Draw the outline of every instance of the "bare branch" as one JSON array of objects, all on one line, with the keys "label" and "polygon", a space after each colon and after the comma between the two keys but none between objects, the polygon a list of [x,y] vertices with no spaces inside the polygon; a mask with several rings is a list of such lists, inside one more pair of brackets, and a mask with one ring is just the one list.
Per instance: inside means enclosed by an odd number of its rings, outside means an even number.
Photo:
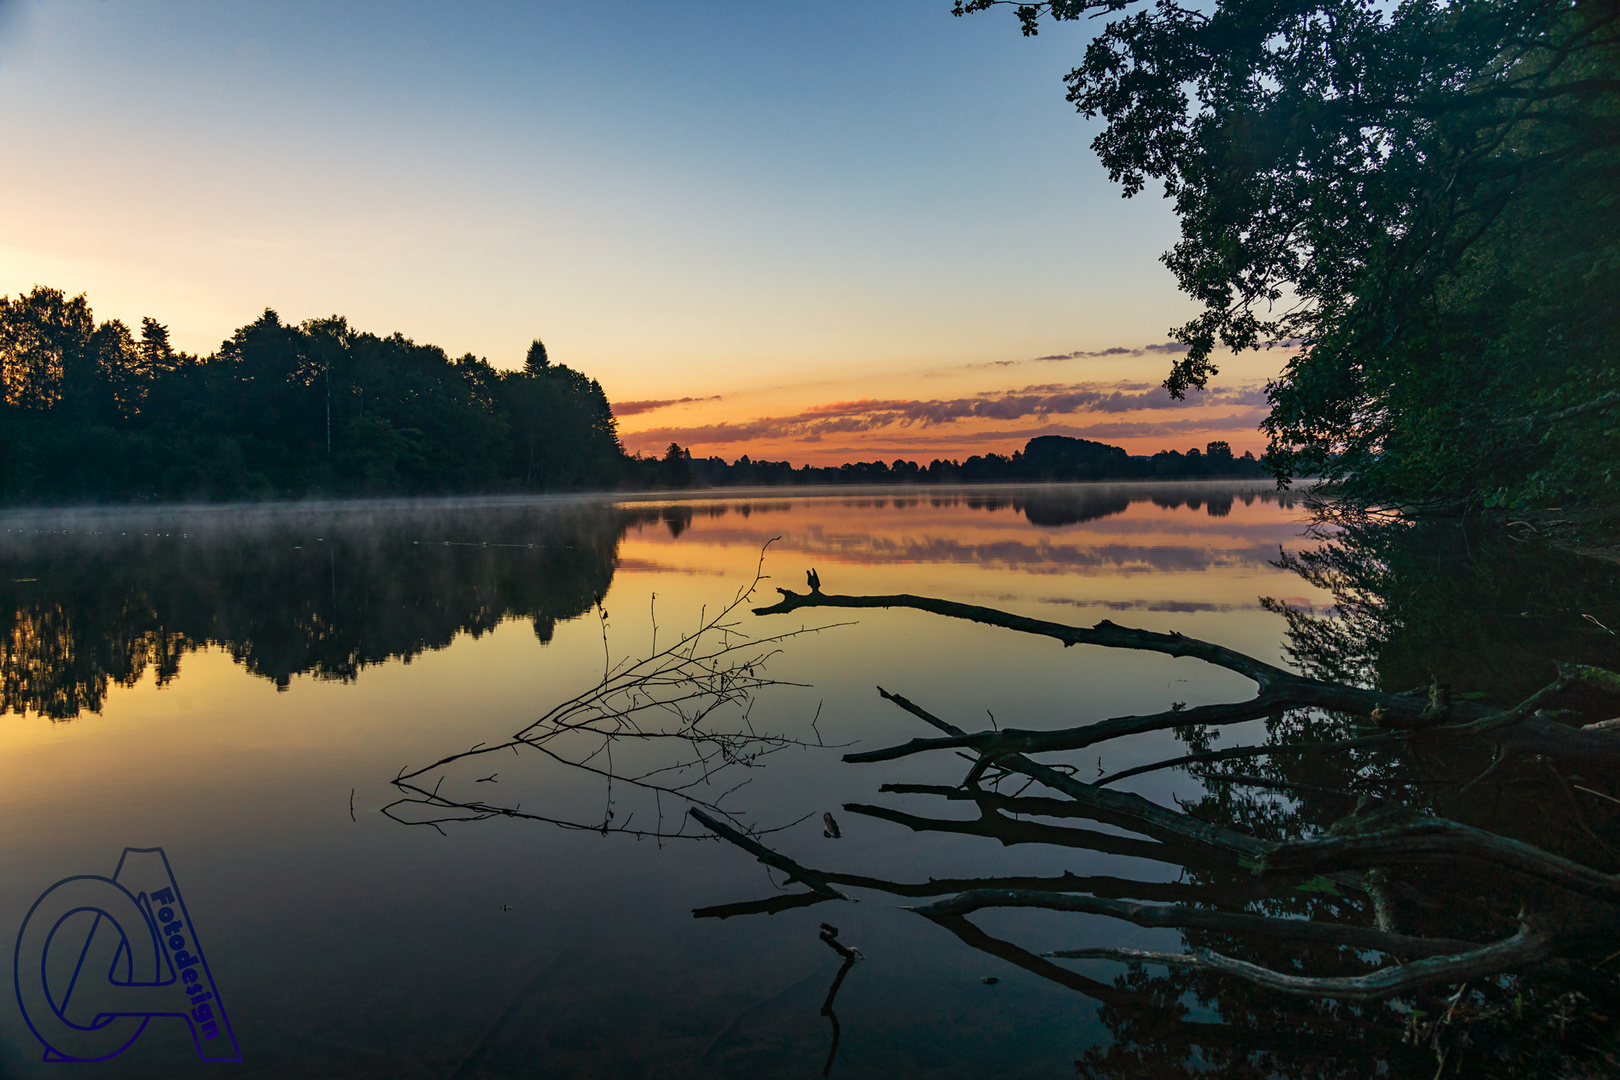
[{"label": "bare branch", "polygon": [[1537,878],[1582,895],[1611,903],[1620,902],[1620,875],[1607,874],[1517,840],[1448,820],[1435,818],[1363,835],[1344,835],[1278,845],[1261,857],[1258,873],[1293,873],[1428,861],[1439,858],[1463,856],[1481,859]]},{"label": "bare branch", "polygon": [[[1270,849],[1271,842],[1198,820],[1187,815],[1166,809],[1138,795],[1099,788],[1080,781],[1056,768],[1035,762],[1019,753],[995,757],[996,764],[1010,771],[1021,773],[1075,800],[1078,805],[1089,810],[1094,819],[1122,826],[1155,838],[1209,846],[1237,855],[1251,857]],[[961,731],[899,695],[879,689],[883,696],[937,728],[951,732]]]},{"label": "bare branch", "polygon": [[1035,753],[1073,750],[1129,735],[1199,724],[1220,725],[1239,723],[1279,713],[1290,706],[1303,703],[1287,684],[1245,702],[1204,706],[1141,716],[1121,717],[1057,731],[1044,731],[1010,728],[929,739],[915,739],[902,745],[844,755],[850,763],[870,763],[891,760],[935,749],[966,748],[994,758],[1008,753]]},{"label": "bare branch", "polygon": [[1145,764],[1106,775],[1095,781],[1096,786],[1107,786],[1121,779],[1183,765],[1283,754],[1333,752],[1410,741],[1415,734],[1405,731],[1325,743],[1305,743],[1231,747],[1219,750],[1189,754]]},{"label": "bare branch", "polygon": [[753,609],[756,615],[781,614],[808,607],[871,608],[903,607],[1056,639],[1065,645],[1084,644],[1158,652],[1175,657],[1191,656],[1247,676],[1264,688],[1275,682],[1298,678],[1281,669],[1225,647],[1174,633],[1167,634],[1122,627],[1105,619],[1089,629],[1016,615],[991,608],[907,594],[879,596],[856,596],[825,594],[816,590],[804,595],[778,588],[782,598],[776,605]]},{"label": "bare branch", "polygon": [[1527,923],[1511,938],[1464,953],[1433,957],[1388,967],[1360,977],[1316,978],[1295,976],[1205,950],[1182,955],[1110,948],[1067,950],[1046,954],[1069,959],[1101,959],[1132,963],[1149,963],[1206,970],[1235,976],[1279,992],[1296,995],[1358,1001],[1382,1000],[1436,984],[1453,983],[1521,968],[1551,956],[1551,938],[1546,932]]},{"label": "bare branch", "polygon": [[723,839],[752,854],[761,862],[787,874],[789,882],[800,881],[810,887],[813,892],[829,899],[850,899],[846,895],[833,888],[820,874],[766,847],[737,830],[695,807],[689,807],[688,814]]},{"label": "bare branch", "polygon": [[984,908],[1018,907],[1106,915],[1144,927],[1190,929],[1261,936],[1279,940],[1319,943],[1381,952],[1397,956],[1434,956],[1479,949],[1478,943],[1449,939],[1416,937],[1349,925],[1218,911],[1201,907],[1151,905],[1098,897],[1027,890],[972,890],[913,910],[925,916],[966,915]]}]

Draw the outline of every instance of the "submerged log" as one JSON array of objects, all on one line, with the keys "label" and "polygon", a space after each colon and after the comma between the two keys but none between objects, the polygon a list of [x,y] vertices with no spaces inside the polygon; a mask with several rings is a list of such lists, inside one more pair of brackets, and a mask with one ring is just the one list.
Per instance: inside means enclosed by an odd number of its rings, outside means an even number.
[{"label": "submerged log", "polygon": [[[1317,977],[1281,971],[1202,948],[1179,954],[1119,949],[1086,949],[1047,953],[1044,957],[1160,964],[1218,973],[1287,994],[1355,1001],[1387,999],[1429,986],[1522,970],[1560,955],[1586,934],[1620,934],[1620,877],[1520,841],[1444,818],[1420,816],[1391,803],[1366,800],[1326,838],[1284,842],[1251,835],[1107,786],[1119,780],[1159,769],[1282,754],[1323,754],[1469,741],[1495,743],[1499,762],[1525,753],[1578,761],[1587,768],[1620,766],[1620,727],[1576,727],[1547,712],[1553,700],[1576,686],[1620,695],[1620,677],[1604,669],[1559,664],[1556,679],[1510,709],[1459,699],[1437,680],[1427,693],[1390,694],[1301,676],[1213,642],[1102,623],[1080,628],[978,606],[907,594],[856,597],[824,593],[817,587],[806,595],[779,588],[780,602],[753,610],[761,616],[815,607],[908,608],[1078,644],[1192,657],[1243,675],[1256,683],[1256,695],[1245,701],[1108,719],[1055,730],[1007,728],[968,732],[903,696],[879,687],[882,696],[942,734],[844,756],[851,763],[879,763],[947,749],[974,762],[959,785],[889,784],[882,790],[975,801],[979,820],[939,820],[873,806],[849,803],[845,810],[920,830],[971,833],[1010,842],[1058,843],[1195,865],[1245,865],[1259,881],[1315,873],[1302,888],[1355,897],[1374,926],[1184,904],[1143,903],[1140,890],[1115,890],[1112,896],[1050,880],[1027,887],[968,887],[912,909],[966,941],[1057,982],[1107,1000],[1121,1000],[1094,982],[983,933],[966,916],[990,908],[1033,908],[1106,916],[1139,925],[1381,953],[1395,962],[1362,975]],[[1586,903],[1521,915],[1518,933],[1490,944],[1396,931],[1391,896],[1418,897],[1431,912],[1439,908],[1409,884],[1391,880],[1390,866],[1458,859],[1488,863],[1576,894]],[[1364,717],[1386,730],[1376,734],[1323,742],[1237,747],[1190,753],[1081,782],[1070,770],[1035,761],[1034,754],[1077,750],[1115,739],[1174,728],[1230,725],[1304,708]],[[1304,797],[1354,794],[1313,784],[1224,772],[1204,775],[1205,783],[1254,784]],[[1088,818],[1140,834],[1151,842],[1009,817],[1009,813],[1051,818]],[[1022,774],[1054,795],[1007,796],[985,789],[986,777]],[[915,888],[866,878],[867,886],[916,896]],[[827,888],[851,877],[808,870]]]}]

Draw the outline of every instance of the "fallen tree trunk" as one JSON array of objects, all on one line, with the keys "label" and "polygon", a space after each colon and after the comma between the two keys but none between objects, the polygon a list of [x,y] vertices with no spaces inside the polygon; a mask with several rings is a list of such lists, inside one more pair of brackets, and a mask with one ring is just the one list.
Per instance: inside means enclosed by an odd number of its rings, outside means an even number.
[{"label": "fallen tree trunk", "polygon": [[1066,645],[1085,644],[1196,658],[1249,677],[1260,691],[1248,701],[1134,717],[1122,717],[1056,730],[1003,729],[977,732],[955,731],[942,738],[920,738],[901,745],[847,755],[845,760],[868,763],[890,760],[936,749],[962,748],[990,756],[1075,750],[1121,736],[1193,724],[1223,725],[1244,722],[1292,708],[1308,707],[1366,717],[1387,728],[1401,728],[1433,738],[1487,738],[1511,755],[1535,754],[1602,767],[1620,767],[1620,730],[1566,725],[1540,713],[1541,705],[1578,682],[1611,692],[1620,692],[1620,676],[1597,668],[1562,664],[1556,680],[1524,702],[1505,710],[1468,701],[1447,701],[1441,709],[1425,698],[1352,687],[1299,676],[1232,649],[1198,639],[1119,626],[1105,619],[1089,629],[1021,616],[991,608],[907,594],[852,596],[811,591],[803,594],[778,588],[779,603],[753,609],[756,615],[781,614],[807,608],[908,608],[1055,639]]},{"label": "fallen tree trunk", "polygon": [[[1303,919],[1185,904],[1152,904],[1114,888],[1110,897],[1044,880],[1032,887],[969,887],[913,909],[962,939],[1055,981],[1106,999],[1093,981],[1058,968],[974,927],[966,916],[988,908],[1033,908],[1107,916],[1137,925],[1382,953],[1397,962],[1362,975],[1313,978],[1202,949],[1178,954],[1119,949],[1087,949],[1048,953],[1047,957],[1161,964],[1223,974],[1287,994],[1355,1001],[1383,1000],[1430,986],[1521,970],[1558,956],[1565,945],[1595,931],[1620,934],[1620,877],[1520,841],[1442,818],[1422,817],[1372,799],[1334,828],[1344,835],[1285,842],[1261,838],[1105,785],[1161,768],[1279,754],[1329,754],[1458,740],[1494,741],[1500,760],[1526,753],[1576,759],[1588,767],[1620,764],[1620,729],[1569,726],[1548,715],[1545,707],[1576,685],[1620,694],[1620,676],[1598,668],[1560,665],[1554,681],[1508,710],[1455,699],[1438,683],[1427,700],[1415,694],[1391,694],[1305,678],[1223,646],[1179,635],[1126,628],[1105,620],[1090,628],[1073,627],[976,606],[905,594],[863,597],[823,594],[816,585],[807,595],[779,589],[783,599],[755,614],[779,614],[810,607],[911,608],[1062,641],[1197,658],[1251,678],[1258,692],[1248,701],[1116,718],[1055,730],[1008,728],[969,732],[881,686],[880,694],[942,734],[844,756],[851,763],[881,763],[935,750],[952,750],[974,763],[959,785],[890,784],[882,790],[975,801],[979,820],[933,819],[875,806],[848,803],[846,810],[921,830],[971,833],[1010,843],[1054,843],[1195,865],[1248,866],[1259,880],[1319,875],[1294,889],[1333,893],[1345,886],[1375,927],[1315,918]],[[1389,866],[1455,859],[1481,860],[1600,903],[1521,916],[1517,934],[1485,946],[1451,936],[1402,934],[1394,929],[1390,890],[1441,911],[1408,883],[1390,881]],[[1311,744],[1240,747],[1183,755],[1084,782],[1065,769],[1031,759],[1032,754],[1075,750],[1120,738],[1171,728],[1230,725],[1303,708],[1363,716],[1386,730],[1379,734]],[[1205,784],[1246,783],[1306,796],[1345,797],[1353,792],[1287,779],[1227,773],[1204,775]],[[1150,837],[1153,844],[1005,816],[1007,812],[1051,818],[1088,818]],[[988,776],[1027,776],[1057,796],[1003,796],[982,786]],[[850,882],[854,879],[772,861],[806,882]],[[810,899],[732,905],[730,911],[779,909]],[[862,884],[911,896],[916,889],[868,878]]]}]

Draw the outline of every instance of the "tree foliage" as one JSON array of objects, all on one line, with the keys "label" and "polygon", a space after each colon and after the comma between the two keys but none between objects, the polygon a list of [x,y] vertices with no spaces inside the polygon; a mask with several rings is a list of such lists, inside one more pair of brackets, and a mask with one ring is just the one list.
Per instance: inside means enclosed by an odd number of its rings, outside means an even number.
[{"label": "tree foliage", "polygon": [[[1284,480],[1303,471],[1324,475],[1363,500],[1454,505],[1609,499],[1620,454],[1614,422],[1620,319],[1620,3],[1611,0],[1236,0],[1194,7],[1167,0],[1056,0],[1014,6],[1027,35],[1043,21],[1101,17],[1104,25],[1068,78],[1069,101],[1106,125],[1092,145],[1128,197],[1156,179],[1174,202],[1183,238],[1163,259],[1203,311],[1175,334],[1190,347],[1165,384],[1178,395],[1214,375],[1213,350],[1290,343],[1300,348],[1270,388],[1270,460]],[[1008,0],[957,0],[956,14],[990,8]]]},{"label": "tree foliage", "polygon": [[165,325],[143,318],[138,338],[118,319],[97,324],[85,298],[40,286],[14,299],[0,296],[0,368],[5,393],[0,423],[0,497],[16,500],[151,497],[219,498],[573,488],[613,484],[626,464],[607,399],[597,381],[548,359],[536,340],[523,370],[505,372],[470,354],[452,361],[439,347],[357,331],[338,315],[289,325],[273,309],[235,332],[205,359],[174,351]]},{"label": "tree foliage", "polygon": [[718,456],[691,462],[691,470],[698,482],[710,486],[824,484],[908,485],[925,484],[1067,482],[1158,479],[1257,478],[1263,475],[1262,463],[1250,452],[1236,458],[1226,441],[1209,442],[1204,452],[1193,446],[1185,453],[1164,449],[1150,456],[1131,457],[1123,448],[1089,440],[1053,435],[1030,438],[1023,450],[1004,455],[993,452],[960,460],[935,459],[926,464],[908,460],[853,462],[832,466],[793,466],[787,461],[753,460],[747,454],[728,464]]}]

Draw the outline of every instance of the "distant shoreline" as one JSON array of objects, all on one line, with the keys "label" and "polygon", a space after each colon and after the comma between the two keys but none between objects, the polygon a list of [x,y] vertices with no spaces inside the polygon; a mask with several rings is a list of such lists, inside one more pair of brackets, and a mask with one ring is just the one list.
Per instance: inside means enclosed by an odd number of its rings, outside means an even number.
[{"label": "distant shoreline", "polygon": [[[1276,482],[1268,477],[1210,477],[1170,479],[1112,479],[1056,481],[1010,481],[974,483],[808,484],[720,487],[609,489],[568,492],[456,494],[362,498],[343,496],[209,502],[193,500],[0,505],[0,520],[51,514],[120,514],[134,511],[215,513],[241,513],[293,511],[405,511],[456,506],[481,507],[564,505],[591,502],[630,503],[693,502],[762,498],[853,496],[862,497],[933,494],[944,495],[999,491],[1031,491],[1085,488],[1231,488],[1277,492]],[[1307,478],[1282,492],[1297,497],[1314,482]]]}]

